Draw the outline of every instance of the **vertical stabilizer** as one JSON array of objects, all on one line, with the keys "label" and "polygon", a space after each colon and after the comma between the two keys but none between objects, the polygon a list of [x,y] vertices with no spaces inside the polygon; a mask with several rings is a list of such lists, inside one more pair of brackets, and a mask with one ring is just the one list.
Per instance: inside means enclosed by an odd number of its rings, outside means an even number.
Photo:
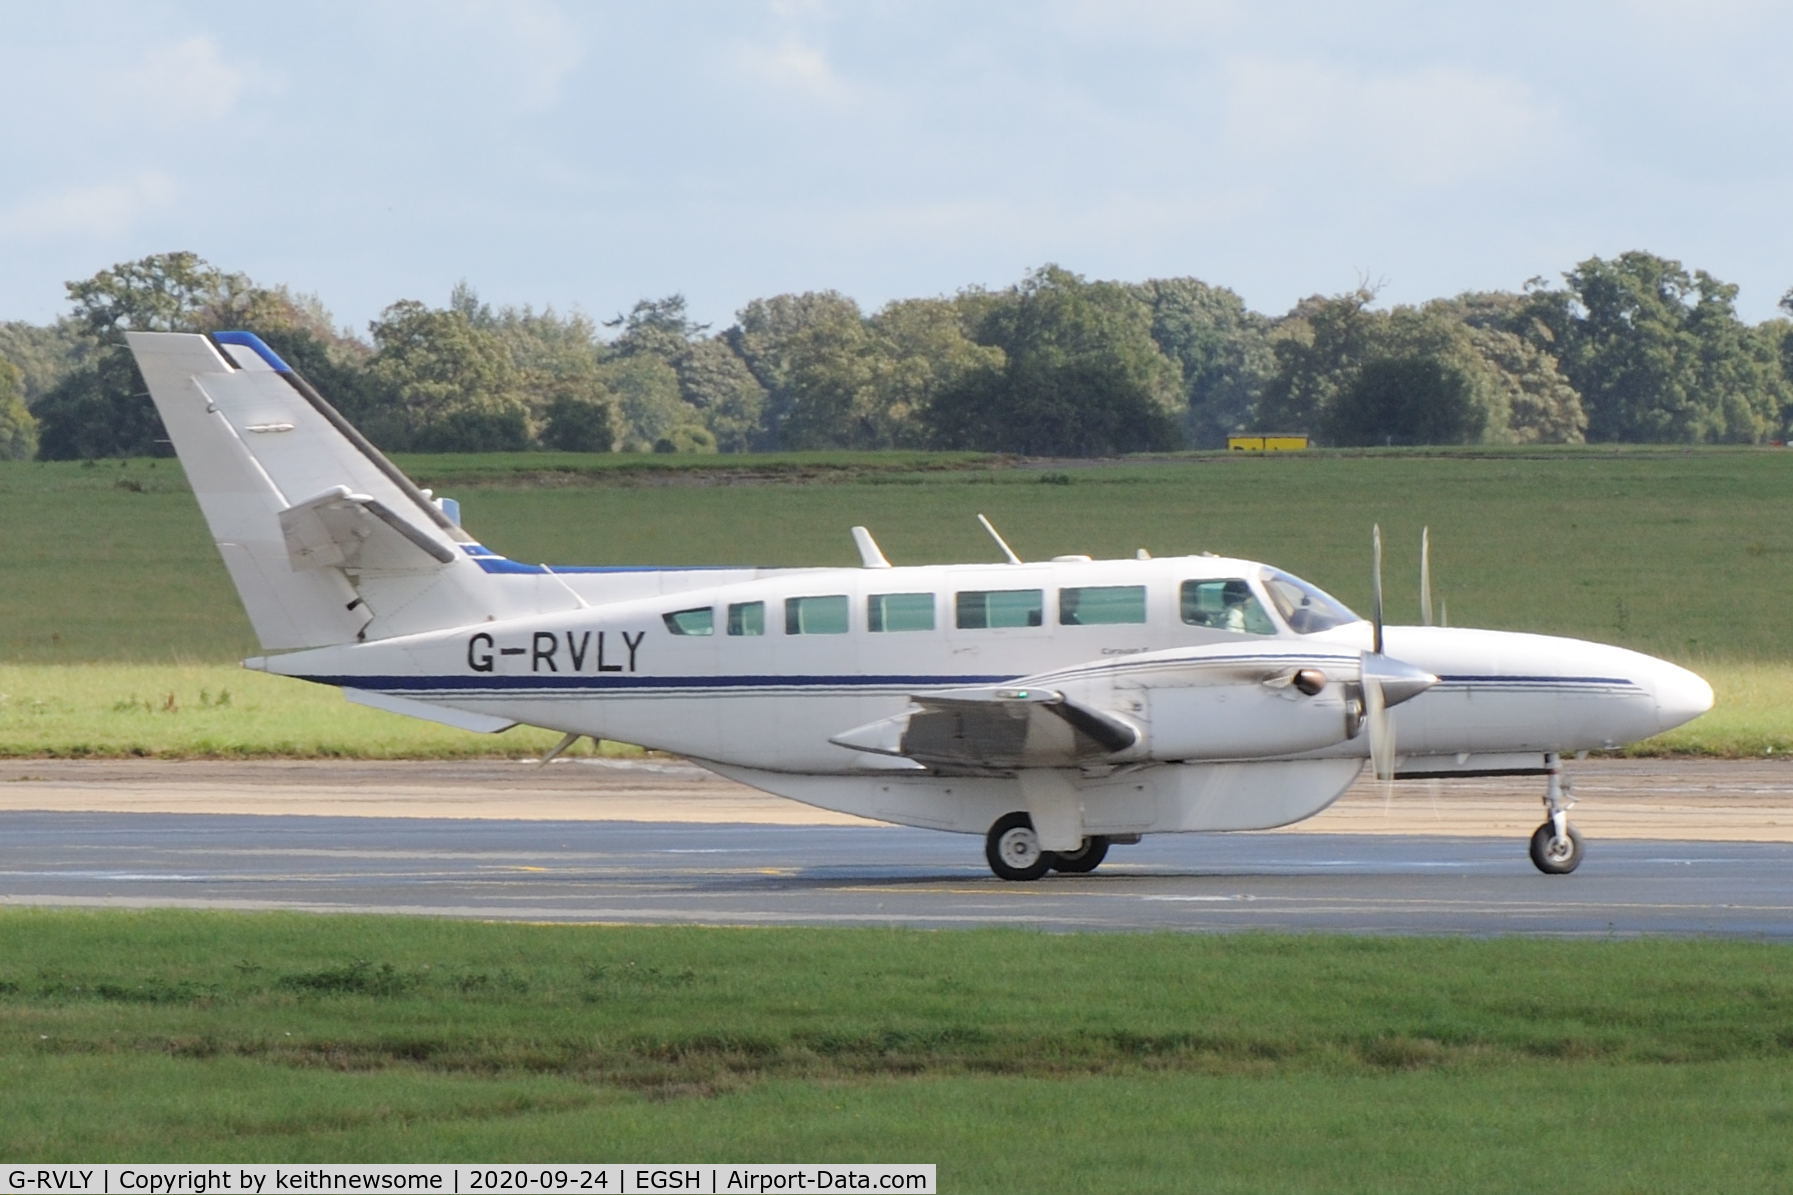
[{"label": "vertical stabilizer", "polygon": [[270,650],[324,646],[430,630],[483,619],[494,612],[491,582],[460,546],[468,540],[460,528],[266,346],[249,333],[192,334],[131,332],[126,337],[262,646]]}]

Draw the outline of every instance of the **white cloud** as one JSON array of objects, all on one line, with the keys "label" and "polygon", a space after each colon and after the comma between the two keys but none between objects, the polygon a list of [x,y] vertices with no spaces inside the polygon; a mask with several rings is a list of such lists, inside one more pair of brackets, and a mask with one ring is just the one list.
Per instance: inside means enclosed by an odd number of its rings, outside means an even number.
[{"label": "white cloud", "polygon": [[794,21],[823,18],[829,15],[829,8],[827,0],[771,0],[769,10],[774,17],[781,20]]},{"label": "white cloud", "polygon": [[1245,24],[1248,13],[1244,0],[1057,0],[1050,10],[1054,23],[1075,34],[1113,37],[1130,41],[1156,42],[1165,39],[1183,41],[1232,32]]},{"label": "white cloud", "polygon": [[0,235],[12,238],[115,237],[131,232],[143,219],[169,208],[178,190],[170,176],[150,170],[125,181],[70,188],[29,197],[0,210]]},{"label": "white cloud", "polygon": [[[477,113],[501,122],[519,114],[538,114],[556,109],[587,54],[586,27],[595,24],[596,5],[578,6],[576,19],[556,0],[390,0],[386,3],[354,5],[348,36],[356,43],[352,60],[360,74],[346,85],[374,102],[392,105],[413,127],[466,119],[466,113]],[[312,76],[314,83],[348,67],[332,63]]]},{"label": "white cloud", "polygon": [[1565,136],[1560,118],[1521,81],[1485,71],[1449,66],[1429,66],[1382,74],[1348,70],[1316,62],[1245,59],[1227,67],[1227,141],[1233,151],[1248,159],[1306,158],[1342,172],[1341,182],[1354,179],[1421,188],[1447,187],[1475,179],[1505,175],[1551,159]]},{"label": "white cloud", "polygon": [[1784,18],[1785,6],[1780,0],[1618,0],[1617,8],[1622,18],[1641,23],[1655,33],[1681,39],[1709,40],[1720,37],[1731,36],[1764,22],[1779,23]]},{"label": "white cloud", "polygon": [[132,122],[147,120],[159,126],[172,128],[229,117],[248,86],[253,73],[245,66],[230,62],[210,36],[194,36],[175,42],[146,46],[141,57],[113,78],[105,90],[118,110],[113,114]]},{"label": "white cloud", "polygon": [[461,10],[463,28],[475,38],[474,50],[496,72],[510,79],[518,110],[528,112],[548,111],[558,103],[564,84],[584,59],[584,48],[576,29],[563,10],[550,0],[465,0]]},{"label": "white cloud", "polygon": [[794,34],[788,34],[774,44],[741,44],[735,50],[735,61],[744,75],[770,89],[806,99],[830,103],[850,102],[854,97],[854,88],[836,72],[823,51]]}]

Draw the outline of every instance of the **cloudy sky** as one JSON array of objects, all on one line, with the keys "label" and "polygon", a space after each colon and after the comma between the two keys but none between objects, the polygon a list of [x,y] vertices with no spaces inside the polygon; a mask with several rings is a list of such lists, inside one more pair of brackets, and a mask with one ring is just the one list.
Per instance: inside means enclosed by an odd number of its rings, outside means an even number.
[{"label": "cloudy sky", "polygon": [[50,320],[68,308],[63,283],[150,253],[188,248],[218,266],[315,294],[354,331],[402,297],[440,304],[463,278],[488,301],[613,315],[642,298],[684,293],[696,318],[723,327],[749,298],[836,288],[871,310],[893,299],[1008,285],[1049,261],[1096,279],[1192,276],[1237,290],[1254,310],[1279,315],[1301,297],[1375,283],[1387,305],[1553,278],[1586,257],[1643,248],[1740,285],[1739,313],[1759,322],[1793,284],[1792,7],[1774,0],[1508,0],[1507,4],[1300,0],[337,0],[226,4],[193,0],[92,0],[79,4],[7,4],[0,36],[0,319]]}]

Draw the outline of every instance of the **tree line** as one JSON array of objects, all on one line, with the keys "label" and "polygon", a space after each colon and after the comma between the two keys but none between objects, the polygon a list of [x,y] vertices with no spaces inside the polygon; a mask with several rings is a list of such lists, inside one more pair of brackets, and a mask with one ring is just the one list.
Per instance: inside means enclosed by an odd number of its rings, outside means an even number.
[{"label": "tree line", "polygon": [[[925,447],[1076,457],[1221,446],[1239,432],[1304,433],[1327,445],[1627,442],[1758,443],[1781,438],[1793,396],[1793,319],[1747,324],[1735,312],[1736,287],[1644,251],[1583,261],[1555,283],[1535,278],[1521,292],[1481,292],[1380,311],[1372,288],[1304,300],[1278,318],[1250,311],[1234,291],[1189,277],[1132,283],[1090,280],[1052,264],[1001,290],[970,288],[950,297],[897,300],[869,314],[838,291],[785,294],[749,302],[721,332],[691,321],[682,296],[644,300],[601,326],[584,314],[488,305],[463,282],[440,308],[407,298],[384,309],[362,337],[336,327],[322,302],[176,252],[119,264],[67,286],[72,309],[54,324],[0,323],[0,458],[84,459],[166,453],[159,422],[121,340],[123,330],[255,331],[382,446],[399,452],[528,450],[702,452]],[[1793,317],[1793,290],[1780,305]]]}]

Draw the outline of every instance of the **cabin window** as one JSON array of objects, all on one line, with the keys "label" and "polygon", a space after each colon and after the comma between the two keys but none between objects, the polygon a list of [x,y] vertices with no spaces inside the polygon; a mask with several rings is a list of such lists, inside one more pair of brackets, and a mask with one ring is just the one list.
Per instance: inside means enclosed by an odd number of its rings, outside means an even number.
[{"label": "cabin window", "polygon": [[1180,591],[1180,607],[1182,620],[1185,624],[1241,633],[1275,634],[1275,626],[1245,580],[1234,578],[1184,582]]},{"label": "cabin window", "polygon": [[929,631],[935,628],[935,599],[932,593],[871,594],[867,600],[867,627],[872,632]]},{"label": "cabin window", "polygon": [[714,609],[706,606],[663,614],[663,620],[669,632],[674,635],[687,636],[711,636],[714,631]]},{"label": "cabin window", "polygon": [[761,636],[765,634],[765,603],[760,601],[733,603],[728,606],[727,619],[727,634],[731,636]]},{"label": "cabin window", "polygon": [[848,630],[849,607],[847,595],[791,597],[785,601],[785,633],[789,635],[808,634],[845,634]]},{"label": "cabin window", "polygon": [[1103,625],[1142,624],[1147,621],[1145,586],[1091,586],[1059,589],[1059,622],[1063,625]]},{"label": "cabin window", "polygon": [[1023,590],[961,591],[955,597],[956,626],[961,629],[1036,627],[1042,625],[1043,591],[1038,589]]}]

